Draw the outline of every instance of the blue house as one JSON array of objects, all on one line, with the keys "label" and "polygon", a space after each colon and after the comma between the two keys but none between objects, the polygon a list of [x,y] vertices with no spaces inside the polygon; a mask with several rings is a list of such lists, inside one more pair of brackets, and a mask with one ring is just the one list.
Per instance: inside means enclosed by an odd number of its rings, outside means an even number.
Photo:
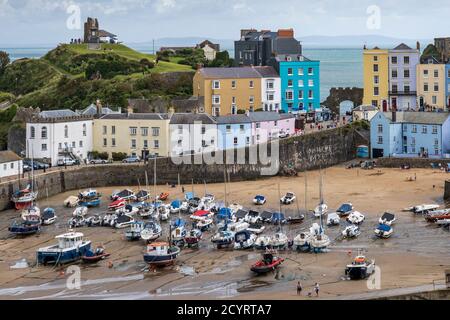
[{"label": "blue house", "polygon": [[446,73],[445,77],[446,81],[446,106],[448,111],[450,108],[450,64],[446,64],[445,69],[445,73]]},{"label": "blue house", "polygon": [[252,129],[252,122],[247,115],[231,115],[227,116],[220,116],[215,118],[217,123],[218,133],[218,150],[238,149],[247,147],[251,145]]},{"label": "blue house", "polygon": [[287,113],[299,113],[314,112],[320,109],[320,61],[313,61],[308,59],[302,55],[279,55],[272,59],[272,66],[276,69],[280,76],[281,80],[281,106],[283,111]]},{"label": "blue house", "polygon": [[434,112],[395,112],[391,113],[383,112],[378,112],[372,119],[370,123],[371,156],[374,158],[385,157],[419,157],[442,158],[450,154],[450,118],[448,113]]}]

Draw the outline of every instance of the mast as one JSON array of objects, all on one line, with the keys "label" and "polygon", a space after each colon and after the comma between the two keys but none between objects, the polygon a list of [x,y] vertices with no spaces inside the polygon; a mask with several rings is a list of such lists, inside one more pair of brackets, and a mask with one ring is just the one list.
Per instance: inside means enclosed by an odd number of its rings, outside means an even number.
[{"label": "mast", "polygon": [[[279,227],[279,232],[282,232],[281,218],[282,210],[282,205],[281,201],[279,201],[280,205],[280,212]],[[279,182],[278,184],[278,189],[279,199],[281,199],[281,187]]]},{"label": "mast", "polygon": [[157,186],[156,170],[157,166],[156,157],[155,156],[154,163],[154,190],[155,204],[157,200],[157,194],[156,196],[157,190],[156,192]]},{"label": "mast", "polygon": [[228,208],[227,195],[227,178],[226,169],[224,166],[224,195],[225,203],[225,207]]},{"label": "mast", "polygon": [[148,191],[149,186],[148,173],[146,169],[145,171],[145,175],[146,187],[146,191]]},{"label": "mast", "polygon": [[306,168],[304,173],[305,175],[305,189],[304,193],[305,199],[305,209],[306,213],[308,211],[307,206],[307,192],[308,186],[307,175],[307,171]]}]

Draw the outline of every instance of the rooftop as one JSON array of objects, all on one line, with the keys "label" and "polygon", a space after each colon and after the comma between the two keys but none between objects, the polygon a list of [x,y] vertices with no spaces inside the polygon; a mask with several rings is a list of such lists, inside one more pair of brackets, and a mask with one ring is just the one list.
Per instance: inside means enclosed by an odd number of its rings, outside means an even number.
[{"label": "rooftop", "polygon": [[111,114],[101,117],[101,119],[106,120],[169,120],[169,116],[168,114],[158,113],[132,113],[128,114],[124,113],[122,114]]},{"label": "rooftop", "polygon": [[63,109],[61,110],[57,110],[43,111],[39,114],[40,118],[51,119],[59,118],[74,117],[78,116],[79,115],[75,112],[71,110],[67,109]]},{"label": "rooftop", "polygon": [[229,115],[227,116],[222,116],[216,117],[214,118],[218,124],[236,124],[253,123],[247,115]]},{"label": "rooftop", "polygon": [[313,61],[300,54],[281,54],[276,56],[276,60],[279,62],[298,62]]},{"label": "rooftop", "polygon": [[233,67],[229,68],[203,68],[198,71],[202,73],[205,78],[216,79],[241,79],[258,78],[262,78],[261,74],[257,71],[255,67]]},{"label": "rooftop", "polygon": [[[396,121],[398,123],[402,123],[425,124],[436,124],[440,125],[444,123],[448,119],[449,115],[448,113],[440,112],[397,112]],[[392,121],[392,112],[383,112],[384,116],[390,121]]]},{"label": "rooftop", "polygon": [[262,78],[274,78],[279,77],[278,73],[276,71],[273,67],[269,66],[259,66],[253,68],[259,73]]},{"label": "rooftop", "polygon": [[203,124],[215,124],[215,120],[209,115],[205,113],[179,113],[172,115],[171,119],[170,124],[193,124],[196,122],[200,122]]},{"label": "rooftop", "polygon": [[5,163],[22,160],[17,154],[11,151],[0,151],[0,163]]}]

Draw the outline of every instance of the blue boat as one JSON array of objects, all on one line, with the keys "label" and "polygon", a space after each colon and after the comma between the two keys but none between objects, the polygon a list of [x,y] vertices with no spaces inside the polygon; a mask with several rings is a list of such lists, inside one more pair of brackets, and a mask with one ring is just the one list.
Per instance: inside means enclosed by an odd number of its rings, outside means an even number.
[{"label": "blue boat", "polygon": [[232,220],[233,216],[232,210],[229,208],[220,208],[219,211],[216,216],[217,220]]},{"label": "blue boat", "polygon": [[40,224],[41,224],[40,220],[29,220],[19,223],[15,221],[13,223],[8,229],[12,234],[22,236],[26,236],[30,235],[35,234],[40,231]]},{"label": "blue boat", "polygon": [[58,242],[58,244],[51,246],[38,249],[37,254],[37,263],[45,265],[51,264],[56,265],[61,265],[69,263],[80,260],[83,256],[87,255],[90,250],[91,252],[91,241],[83,240],[84,235],[81,233],[71,232],[66,234],[60,235],[55,238]]},{"label": "blue boat", "polygon": [[195,194],[192,192],[189,192],[185,193],[185,200],[189,202],[191,200],[195,198]]},{"label": "blue boat", "polygon": [[177,258],[181,251],[177,246],[171,246],[167,243],[162,242],[160,243],[154,243],[147,246],[147,251],[144,255],[144,261],[150,265],[156,267],[160,267],[169,265],[174,264]]},{"label": "blue boat", "polygon": [[90,189],[79,194],[79,204],[80,206],[89,207],[96,207],[100,206],[101,202],[100,198],[103,196],[95,190]]},{"label": "blue boat", "polygon": [[272,218],[272,223],[275,224],[283,224],[287,221],[284,214],[276,212],[277,213],[273,213]]}]

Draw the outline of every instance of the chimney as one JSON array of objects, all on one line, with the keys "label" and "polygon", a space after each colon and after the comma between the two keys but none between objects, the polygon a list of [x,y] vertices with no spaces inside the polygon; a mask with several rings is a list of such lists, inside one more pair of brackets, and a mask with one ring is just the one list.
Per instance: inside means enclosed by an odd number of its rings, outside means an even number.
[{"label": "chimney", "polygon": [[278,32],[278,37],[289,38],[294,38],[294,31],[291,27],[291,29],[279,29]]},{"label": "chimney", "polygon": [[128,106],[127,109],[127,116],[129,116],[129,115],[134,113],[133,107],[132,106]]},{"label": "chimney", "polygon": [[102,105],[100,100],[98,99],[97,98],[96,105],[97,111],[97,115],[102,115]]},{"label": "chimney", "polygon": [[417,41],[416,46],[417,50],[421,51],[419,50],[421,50],[421,46],[419,41]]}]

